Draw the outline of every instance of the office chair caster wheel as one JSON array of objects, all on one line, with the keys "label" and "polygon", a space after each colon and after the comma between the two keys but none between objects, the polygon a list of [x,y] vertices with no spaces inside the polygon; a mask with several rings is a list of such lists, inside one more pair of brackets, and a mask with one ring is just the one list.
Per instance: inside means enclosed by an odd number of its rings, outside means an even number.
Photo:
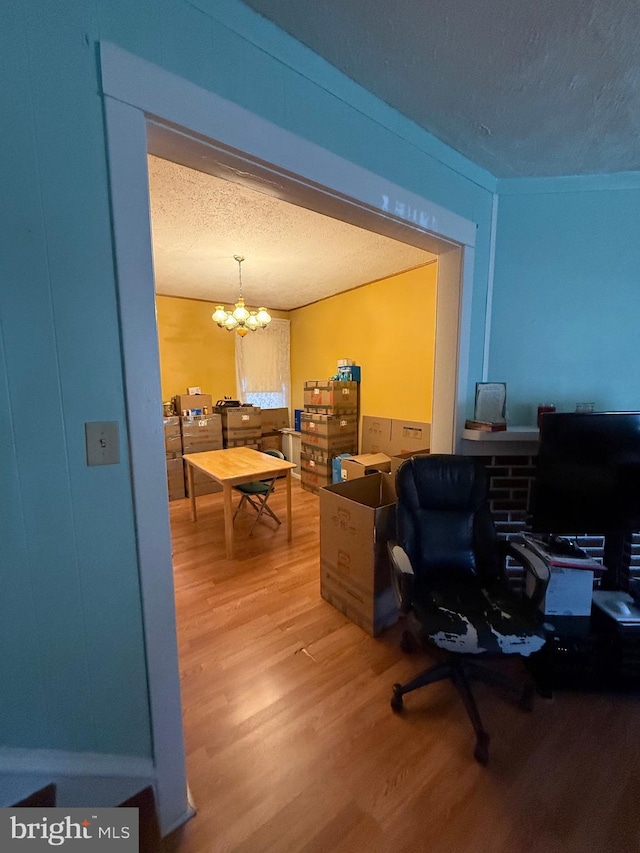
[{"label": "office chair caster wheel", "polygon": [[536,692],[535,686],[531,685],[526,685],[523,689],[519,702],[519,707],[530,713],[533,709],[535,692]]},{"label": "office chair caster wheel", "polygon": [[400,647],[403,652],[410,654],[415,652],[418,648],[418,644],[414,635],[407,631],[404,631],[400,643]]},{"label": "office chair caster wheel", "polygon": [[488,734],[483,731],[477,734],[476,745],[474,751],[474,757],[477,762],[484,766],[488,765],[489,755],[488,748],[490,739]]},{"label": "office chair caster wheel", "polygon": [[400,684],[395,684],[393,687],[393,695],[390,703],[392,708],[394,712],[398,713],[403,710],[403,698],[402,693],[398,692],[402,689]]}]

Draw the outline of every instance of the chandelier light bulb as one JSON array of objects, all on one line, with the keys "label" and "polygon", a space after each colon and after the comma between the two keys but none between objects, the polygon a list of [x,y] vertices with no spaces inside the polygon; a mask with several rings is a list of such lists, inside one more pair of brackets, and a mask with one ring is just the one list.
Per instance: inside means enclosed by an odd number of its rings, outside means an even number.
[{"label": "chandelier light bulb", "polygon": [[220,326],[223,327],[227,318],[227,313],[222,305],[217,305],[214,312],[211,316],[213,320]]},{"label": "chandelier light bulb", "polygon": [[257,315],[255,311],[249,312],[249,316],[245,322],[245,326],[251,331],[255,331],[260,326],[257,319]]},{"label": "chandelier light bulb", "polygon": [[228,313],[225,321],[224,326],[228,331],[232,331],[238,327],[238,322],[231,313]]},{"label": "chandelier light bulb", "polygon": [[264,307],[260,307],[257,314],[257,321],[259,326],[263,327],[270,323],[272,318]]},{"label": "chandelier light bulb", "polygon": [[233,312],[233,317],[235,318],[239,325],[241,325],[245,323],[249,316],[249,312],[245,306],[244,299],[240,296],[237,302],[236,301],[235,309]]}]

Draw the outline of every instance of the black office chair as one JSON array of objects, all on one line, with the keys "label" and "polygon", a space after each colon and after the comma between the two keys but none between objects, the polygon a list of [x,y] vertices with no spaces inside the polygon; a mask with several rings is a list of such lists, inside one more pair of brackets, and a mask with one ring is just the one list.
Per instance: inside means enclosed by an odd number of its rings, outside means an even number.
[{"label": "black office chair", "polygon": [[[268,505],[268,501],[274,490],[277,477],[273,477],[268,479],[239,484],[232,488],[241,494],[241,498],[234,514],[233,522],[240,511],[249,512],[255,511],[256,516],[249,534],[251,536],[258,521],[262,519],[265,513],[279,525],[281,521]],[[284,454],[277,450],[269,449],[263,451],[264,453],[285,460]]]},{"label": "black office chair", "polygon": [[397,713],[403,709],[403,695],[420,687],[447,678],[451,679],[461,696],[476,733],[475,759],[483,765],[488,761],[489,736],[483,727],[471,688],[471,681],[476,679],[504,689],[516,696],[523,708],[532,709],[534,685],[528,678],[524,685],[498,671],[479,665],[472,656],[513,654],[527,656],[544,646],[544,637],[537,605],[544,593],[544,585],[540,581],[532,599],[521,598],[510,590],[503,565],[510,545],[498,540],[489,506],[487,478],[483,467],[471,457],[451,455],[414,456],[403,463],[396,474],[397,503],[397,542],[389,543],[394,587],[401,611],[407,615],[408,630],[403,633],[402,648],[406,651],[415,650],[418,642],[448,652],[445,658],[404,685],[394,684],[391,705]]}]

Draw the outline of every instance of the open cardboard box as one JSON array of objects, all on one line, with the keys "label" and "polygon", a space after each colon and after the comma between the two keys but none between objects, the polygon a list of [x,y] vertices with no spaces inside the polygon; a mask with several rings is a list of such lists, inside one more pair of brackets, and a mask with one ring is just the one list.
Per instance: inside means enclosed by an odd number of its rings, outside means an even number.
[{"label": "open cardboard box", "polygon": [[342,481],[346,481],[365,476],[365,471],[369,469],[374,469],[384,472],[389,473],[391,469],[391,458],[383,453],[369,453],[348,457],[341,459],[341,475]]},{"label": "open cardboard box", "polygon": [[383,472],[324,487],[320,491],[320,525],[321,593],[324,598],[373,636],[397,621],[399,614],[392,588],[387,543],[395,534],[396,495],[391,476]]}]

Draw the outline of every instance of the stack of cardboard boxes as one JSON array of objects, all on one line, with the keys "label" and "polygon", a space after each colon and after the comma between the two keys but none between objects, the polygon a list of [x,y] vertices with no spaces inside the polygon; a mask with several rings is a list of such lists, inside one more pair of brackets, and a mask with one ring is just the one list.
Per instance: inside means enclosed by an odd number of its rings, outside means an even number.
[{"label": "stack of cardboard boxes", "polygon": [[232,406],[228,405],[217,405],[214,410],[221,416],[223,447],[228,448],[247,446],[259,451],[262,432],[262,425],[261,408],[245,405]]},{"label": "stack of cardboard boxes", "polygon": [[331,484],[333,458],[344,453],[356,454],[358,446],[359,387],[356,381],[322,380],[305,381],[304,394],[304,410],[301,416],[301,484],[303,489],[316,493],[324,486]]},{"label": "stack of cardboard boxes", "polygon": [[[167,461],[168,489],[170,501],[190,496],[189,492],[186,465],[181,458],[183,454],[195,453],[221,449],[222,445],[221,417],[212,413],[212,396],[195,392],[173,396],[172,403],[176,415],[164,417],[165,446]],[[196,496],[220,491],[221,487],[210,478],[194,469],[194,488]],[[200,389],[188,389],[193,392]]]},{"label": "stack of cardboard boxes", "polygon": [[282,433],[279,431],[289,427],[289,412],[288,408],[275,408],[271,409],[262,409],[260,450],[264,451],[269,450],[277,450],[282,452]]},{"label": "stack of cardboard boxes", "polygon": [[[176,414],[164,418],[165,443],[169,500],[175,500],[190,496],[186,466],[182,459],[182,455],[242,446],[248,446],[258,450],[274,449],[281,450],[281,429],[289,426],[289,410],[285,408],[263,409],[251,406],[213,404],[211,395],[199,393],[175,395],[166,406]],[[194,487],[196,496],[222,491],[219,484],[194,468]]]},{"label": "stack of cardboard boxes", "polygon": [[185,498],[185,480],[183,470],[182,451],[182,439],[180,423],[180,418],[176,416],[168,416],[163,419],[164,427],[164,437],[169,501]]},{"label": "stack of cardboard boxes", "polygon": [[[201,416],[181,418],[183,453],[189,454],[223,449],[221,416],[215,413]],[[196,496],[218,492],[222,490],[221,486],[215,481],[194,467],[193,472],[194,491]],[[190,497],[187,473],[187,463],[184,463],[184,472],[186,495]]]},{"label": "stack of cardboard boxes", "polygon": [[430,443],[430,424],[426,422],[417,422],[391,418],[370,416],[364,415],[362,421],[362,454],[386,454],[390,459],[389,470],[393,476],[404,459],[409,458],[413,455],[429,453]]}]

